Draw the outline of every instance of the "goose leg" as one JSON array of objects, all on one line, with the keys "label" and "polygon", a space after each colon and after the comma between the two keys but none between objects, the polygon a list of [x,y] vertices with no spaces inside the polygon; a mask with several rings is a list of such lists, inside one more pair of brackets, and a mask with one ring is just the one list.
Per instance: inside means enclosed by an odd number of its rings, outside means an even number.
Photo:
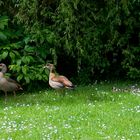
[{"label": "goose leg", "polygon": [[63,88],[62,93],[63,97],[67,95],[67,92],[66,91],[68,90],[64,89]]},{"label": "goose leg", "polygon": [[16,93],[17,92],[13,91],[14,95],[14,97],[16,97]]},{"label": "goose leg", "polygon": [[7,101],[7,91],[5,91],[5,104]]},{"label": "goose leg", "polygon": [[64,97],[65,95],[65,89],[61,89],[59,90],[60,96]]}]

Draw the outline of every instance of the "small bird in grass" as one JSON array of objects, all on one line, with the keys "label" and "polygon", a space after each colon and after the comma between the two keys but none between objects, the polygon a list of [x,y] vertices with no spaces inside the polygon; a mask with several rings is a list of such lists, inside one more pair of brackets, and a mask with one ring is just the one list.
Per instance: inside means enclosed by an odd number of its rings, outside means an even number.
[{"label": "small bird in grass", "polygon": [[50,70],[49,79],[49,84],[52,88],[57,89],[66,89],[64,88],[69,89],[74,89],[74,86],[70,80],[67,80],[69,79],[64,76],[60,75],[56,75],[55,70],[55,68],[53,64],[46,64],[48,65],[44,66],[44,68],[48,68]]},{"label": "small bird in grass", "polygon": [[4,91],[5,95],[5,102],[7,98],[7,92],[13,92],[14,94],[14,96],[16,96],[16,92],[14,91],[20,90],[24,90],[22,88],[17,82],[10,78],[7,78],[3,75],[7,72],[7,68],[5,64],[1,63],[0,64],[0,70],[1,68],[0,75],[0,90]]}]

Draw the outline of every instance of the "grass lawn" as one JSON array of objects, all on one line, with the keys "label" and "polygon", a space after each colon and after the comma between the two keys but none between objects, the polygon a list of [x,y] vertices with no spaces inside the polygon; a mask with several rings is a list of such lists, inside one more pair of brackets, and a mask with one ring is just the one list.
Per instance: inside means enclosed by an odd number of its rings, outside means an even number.
[{"label": "grass lawn", "polygon": [[75,91],[66,91],[66,95],[63,96],[55,90],[51,89],[44,90],[30,93],[19,93],[15,99],[10,93],[8,96],[8,100],[6,104],[4,102],[4,94],[1,94],[0,99],[0,140],[140,140],[140,93],[136,91],[134,95],[131,91],[119,90],[115,92],[112,91],[112,87],[115,86],[119,89],[126,86],[122,84],[116,84],[105,83],[88,86],[81,86],[77,87]]}]

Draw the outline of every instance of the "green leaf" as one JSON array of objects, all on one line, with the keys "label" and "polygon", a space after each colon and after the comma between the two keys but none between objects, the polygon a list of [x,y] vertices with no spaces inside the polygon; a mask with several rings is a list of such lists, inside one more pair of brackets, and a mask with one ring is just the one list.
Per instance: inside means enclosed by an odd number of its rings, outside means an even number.
[{"label": "green leaf", "polygon": [[10,50],[10,44],[7,44],[5,45],[0,46],[0,48],[1,48],[5,51],[9,50],[8,51]]},{"label": "green leaf", "polygon": [[17,78],[18,83],[20,80],[22,80],[23,76],[21,73]]},{"label": "green leaf", "polygon": [[29,44],[27,43],[30,42],[30,37],[26,37],[24,40],[25,44]]},{"label": "green leaf", "polygon": [[77,6],[79,2],[79,0],[75,0],[74,3],[74,7],[77,11],[78,10]]},{"label": "green leaf", "polygon": [[18,63],[16,64],[20,66],[21,64],[21,59],[20,59],[16,61]]},{"label": "green leaf", "polygon": [[6,40],[7,38],[7,37],[4,33],[0,31],[0,39],[2,40]]},{"label": "green leaf", "polygon": [[0,0],[0,7],[3,3],[4,5],[4,2]]},{"label": "green leaf", "polygon": [[21,60],[26,64],[27,63],[26,56],[23,56]]},{"label": "green leaf", "polygon": [[16,65],[16,71],[19,72],[20,72],[21,68],[20,66]]},{"label": "green leaf", "polygon": [[30,83],[30,78],[29,77],[25,77],[25,79],[26,83]]},{"label": "green leaf", "polygon": [[26,76],[27,72],[27,68],[24,66],[22,66],[22,71]]},{"label": "green leaf", "polygon": [[21,47],[19,43],[13,43],[9,45],[11,46],[10,47],[13,49],[17,49]]},{"label": "green leaf", "polygon": [[8,51],[6,51],[2,53],[1,58],[4,59],[8,56]]},{"label": "green leaf", "polygon": [[26,45],[24,49],[25,51],[30,52],[34,52],[34,48],[28,45]]},{"label": "green leaf", "polygon": [[21,57],[19,52],[14,50],[13,49],[14,54],[18,57]]},{"label": "green leaf", "polygon": [[9,52],[11,53],[9,54],[12,60],[15,60],[15,54],[13,52]]},{"label": "green leaf", "polygon": [[7,16],[4,16],[0,17],[0,29],[4,30],[2,29],[6,28],[4,27],[8,25],[8,17]]},{"label": "green leaf", "polygon": [[22,60],[25,64],[29,63],[28,64],[31,62],[34,62],[34,58],[31,56],[24,56],[23,55]]}]

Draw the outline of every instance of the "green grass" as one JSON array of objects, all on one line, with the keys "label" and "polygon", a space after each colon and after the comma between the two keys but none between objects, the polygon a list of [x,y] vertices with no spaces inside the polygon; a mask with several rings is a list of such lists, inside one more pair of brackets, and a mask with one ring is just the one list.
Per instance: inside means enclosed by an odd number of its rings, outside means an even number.
[{"label": "green grass", "polygon": [[[8,97],[8,100],[6,104],[4,102],[4,96],[1,96],[0,101],[0,140],[140,140],[140,98],[139,94],[133,94],[129,91],[125,92],[121,91],[116,92],[112,92],[112,86],[115,84],[96,84],[98,85],[78,87],[73,91],[66,91],[67,94],[64,96],[61,95],[54,90],[46,90],[30,93],[19,93],[15,99],[11,93]],[[116,84],[116,86],[123,88],[126,86],[124,85],[120,85]]]}]

